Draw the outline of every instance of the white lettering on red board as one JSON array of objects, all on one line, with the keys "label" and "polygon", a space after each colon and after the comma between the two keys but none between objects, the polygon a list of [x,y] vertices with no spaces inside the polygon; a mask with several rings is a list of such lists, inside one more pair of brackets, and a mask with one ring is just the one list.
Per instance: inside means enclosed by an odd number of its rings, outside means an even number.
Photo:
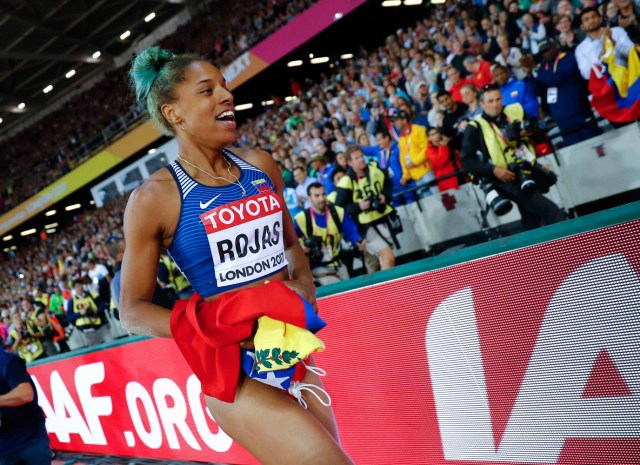
[{"label": "white lettering on red board", "polygon": [[[441,302],[429,319],[426,332],[426,348],[444,456],[446,460],[525,463],[557,463],[565,441],[571,438],[640,438],[640,277],[621,253],[594,259],[573,272],[557,289],[547,308],[528,366],[500,444],[495,443],[472,292],[470,288],[462,289]],[[603,349],[607,351],[633,395],[621,397],[582,398],[583,393],[597,356]]]},{"label": "white lettering on red board", "polygon": [[[150,393],[143,385],[135,381],[129,382],[125,389],[126,402],[131,418],[132,431],[125,430],[123,434],[128,447],[134,448],[139,440],[146,446],[152,449],[159,449],[165,443],[172,449],[181,449],[185,444],[193,450],[202,450],[202,445],[216,452],[226,452],[231,448],[232,440],[220,427],[216,432],[211,430],[210,423],[216,424],[207,409],[202,406],[201,385],[195,375],[191,375],[186,382],[186,396],[175,381],[165,378],[155,379]],[[77,367],[74,374],[74,382],[79,401],[79,406],[74,400],[58,371],[52,371],[49,378],[51,399],[45,394],[37,377],[33,376],[40,404],[46,416],[46,426],[49,433],[55,435],[60,443],[72,443],[72,435],[79,435],[83,443],[89,445],[108,445],[102,424],[102,418],[107,419],[113,412],[112,398],[108,396],[95,397],[91,393],[92,387],[105,381],[105,369],[103,361]],[[196,427],[194,432],[188,425],[187,420],[189,413],[193,419]],[[126,425],[119,425],[119,429],[126,429]]]},{"label": "white lettering on red board", "polygon": [[53,400],[52,405],[45,395],[37,379],[33,377],[40,404],[46,417],[46,426],[48,431],[56,434],[61,442],[71,442],[70,434],[78,434],[85,444],[100,445],[106,445],[107,441],[99,417],[111,415],[112,411],[112,405],[111,396],[93,397],[91,393],[92,386],[103,382],[105,378],[105,372],[103,362],[80,366],[75,370],[74,380],[80,403],[79,409],[57,371],[53,371],[50,376],[50,384]]}]

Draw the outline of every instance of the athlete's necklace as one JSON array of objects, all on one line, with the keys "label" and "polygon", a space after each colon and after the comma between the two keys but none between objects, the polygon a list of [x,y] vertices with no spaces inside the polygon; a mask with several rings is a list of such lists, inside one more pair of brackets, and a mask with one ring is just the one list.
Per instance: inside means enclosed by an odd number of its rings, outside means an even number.
[{"label": "athlete's necklace", "polygon": [[185,159],[178,154],[176,157],[185,163],[195,168],[215,180],[223,180],[231,184],[235,184],[241,188],[243,197],[246,197],[246,191],[244,187],[237,176],[231,172],[231,164],[223,154],[224,159],[228,165],[227,172],[228,170],[229,175],[235,178],[235,182],[224,177],[214,175],[203,169],[197,165]]}]

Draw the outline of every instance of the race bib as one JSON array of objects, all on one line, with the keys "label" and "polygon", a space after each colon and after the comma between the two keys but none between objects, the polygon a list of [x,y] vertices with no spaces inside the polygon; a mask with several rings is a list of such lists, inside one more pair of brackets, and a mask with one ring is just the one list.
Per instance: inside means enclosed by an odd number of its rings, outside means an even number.
[{"label": "race bib", "polygon": [[226,287],[249,282],[274,273],[287,265],[284,251],[282,209],[282,200],[274,192],[265,192],[217,207],[201,215],[200,218],[205,227],[209,243],[215,271],[215,279],[218,287]]}]

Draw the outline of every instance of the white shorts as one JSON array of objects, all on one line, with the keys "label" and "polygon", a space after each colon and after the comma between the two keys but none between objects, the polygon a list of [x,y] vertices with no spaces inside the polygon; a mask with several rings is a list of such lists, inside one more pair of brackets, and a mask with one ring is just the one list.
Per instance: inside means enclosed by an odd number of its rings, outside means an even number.
[{"label": "white shorts", "polygon": [[386,222],[383,222],[376,225],[375,227],[371,226],[367,228],[365,240],[366,240],[366,250],[373,255],[379,255],[384,249],[392,247],[393,242],[390,230]]}]

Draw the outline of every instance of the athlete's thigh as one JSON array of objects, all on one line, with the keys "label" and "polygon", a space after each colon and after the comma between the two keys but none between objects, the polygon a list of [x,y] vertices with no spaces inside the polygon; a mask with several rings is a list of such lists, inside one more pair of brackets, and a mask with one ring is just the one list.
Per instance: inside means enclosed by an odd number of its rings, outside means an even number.
[{"label": "athlete's thigh", "polygon": [[[307,409],[324,427],[335,440],[340,443],[339,433],[332,407],[330,406],[325,406],[313,395],[308,390],[303,390],[302,395],[304,400],[307,404]],[[305,384],[314,384],[326,392],[321,377],[311,371],[307,371],[302,382]],[[322,399],[326,401],[327,395],[317,390],[315,390]],[[312,356],[307,364],[315,367],[315,363]]]},{"label": "athlete's thigh", "polygon": [[206,397],[207,404],[218,425],[232,438],[240,443],[264,465],[296,465],[300,464],[311,465],[353,465],[323,425],[309,411],[305,410],[295,401],[274,388],[250,379],[245,378],[241,381],[234,403],[226,403],[213,398]]}]

